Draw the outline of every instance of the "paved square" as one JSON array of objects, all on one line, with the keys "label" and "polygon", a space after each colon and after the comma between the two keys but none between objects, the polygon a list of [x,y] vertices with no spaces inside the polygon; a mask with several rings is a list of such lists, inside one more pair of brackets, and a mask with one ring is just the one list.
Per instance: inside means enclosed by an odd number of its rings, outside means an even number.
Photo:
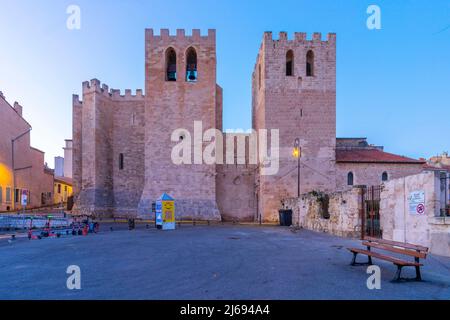
[{"label": "paved square", "polygon": [[[175,231],[164,232],[139,226],[135,231],[124,230],[123,224],[120,231],[116,228],[111,232],[105,226],[100,234],[93,235],[31,241],[20,239],[10,244],[4,239],[0,240],[0,299],[7,299],[450,299],[450,259],[431,255],[426,259],[422,274],[425,282],[391,283],[397,268],[393,265],[374,259],[374,263],[380,265],[382,272],[381,290],[370,290],[365,286],[368,275],[364,266],[350,267],[352,255],[344,248],[360,244],[359,242],[304,230],[293,232],[289,228],[258,226],[183,226]],[[68,265],[78,265],[81,269],[81,290],[70,291],[66,287]],[[414,270],[405,269],[405,276],[414,276]]]}]

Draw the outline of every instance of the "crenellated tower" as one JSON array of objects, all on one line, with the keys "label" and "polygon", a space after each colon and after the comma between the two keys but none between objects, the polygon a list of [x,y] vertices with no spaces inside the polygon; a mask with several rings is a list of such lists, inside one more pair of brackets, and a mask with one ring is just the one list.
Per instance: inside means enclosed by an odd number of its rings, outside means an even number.
[{"label": "crenellated tower", "polygon": [[265,32],[254,69],[252,80],[252,120],[254,129],[279,129],[280,141],[280,170],[275,176],[258,176],[258,210],[264,221],[276,221],[278,217],[278,210],[281,206],[280,199],[297,196],[297,160],[291,156],[295,141],[298,137],[302,151],[300,169],[300,192],[305,193],[315,190],[320,191],[335,190],[335,177],[336,103],[336,34],[328,34],[327,39],[323,41],[320,33],[314,33],[311,40],[307,38],[305,33],[295,33],[293,40],[288,38],[287,33],[280,32],[278,39],[274,39],[271,32]]},{"label": "crenellated tower", "polygon": [[[194,29],[191,35],[186,35],[184,30],[178,29],[175,35],[170,35],[167,29],[161,30],[159,35],[155,35],[152,28],[145,31],[145,86],[146,90],[145,107],[145,185],[139,207],[139,214],[143,216],[148,215],[151,210],[151,205],[164,191],[176,199],[177,215],[184,217],[200,217],[212,219],[220,219],[220,214],[217,208],[215,182],[216,166],[202,163],[177,165],[171,160],[171,149],[182,139],[191,139],[194,145],[194,121],[202,121],[202,132],[221,124],[221,89],[216,83],[216,39],[215,30],[208,30],[208,35],[201,35],[200,30]],[[181,128],[186,129],[192,136],[180,136],[178,141],[170,141],[173,131]],[[193,162],[195,158],[193,150],[191,158]]]},{"label": "crenellated tower", "polygon": [[107,216],[117,215],[122,216],[135,214],[143,186],[144,156],[143,142],[144,138],[143,118],[144,108],[144,96],[141,89],[137,89],[135,96],[130,89],[126,89],[122,96],[120,90],[112,89],[98,80],[94,79],[90,81],[83,82],[82,102],[77,94],[73,96],[73,171],[75,202],[74,212]]}]

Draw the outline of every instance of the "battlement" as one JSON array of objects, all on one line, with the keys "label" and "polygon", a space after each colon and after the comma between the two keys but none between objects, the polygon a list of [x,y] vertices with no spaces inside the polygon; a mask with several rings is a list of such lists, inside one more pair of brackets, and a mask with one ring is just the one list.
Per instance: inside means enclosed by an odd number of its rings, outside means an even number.
[{"label": "battlement", "polygon": [[216,29],[208,29],[207,35],[201,35],[200,29],[193,29],[191,35],[186,35],[185,29],[177,29],[175,35],[171,35],[169,29],[160,29],[160,34],[158,35],[155,34],[153,29],[146,29],[145,32],[146,38],[146,42],[157,42],[164,41],[162,42],[184,41],[195,42],[210,43],[214,44],[216,39]]},{"label": "battlement", "polygon": [[[120,89],[109,89],[109,86],[105,84],[101,84],[101,82],[97,79],[91,79],[93,80],[83,82],[83,95],[95,92],[98,94],[102,94],[106,97],[111,98],[114,100],[124,99],[133,100],[137,100],[142,99],[145,97],[142,89],[136,89],[135,94],[133,94],[131,89],[125,89],[123,96]],[[80,103],[78,95],[74,95],[74,103]],[[77,101],[75,100],[75,96],[79,100]]]},{"label": "battlement", "polygon": [[75,105],[82,105],[82,101],[80,100],[79,95],[75,94],[73,94],[72,97],[72,104]]},{"label": "battlement", "polygon": [[264,42],[292,43],[323,43],[336,44],[336,33],[328,33],[326,39],[322,41],[322,35],[319,31],[312,34],[309,40],[306,33],[302,32],[294,32],[294,38],[290,40],[288,36],[287,32],[279,32],[278,39],[274,39],[272,31],[264,32]]}]

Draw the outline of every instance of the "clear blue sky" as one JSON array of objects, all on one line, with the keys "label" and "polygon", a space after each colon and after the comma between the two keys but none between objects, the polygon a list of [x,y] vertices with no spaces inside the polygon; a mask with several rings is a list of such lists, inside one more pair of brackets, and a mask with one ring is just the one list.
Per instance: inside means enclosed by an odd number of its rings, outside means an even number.
[{"label": "clear blue sky", "polygon": [[[81,82],[95,77],[114,88],[144,88],[144,28],[169,28],[173,34],[176,28],[201,29],[204,34],[208,28],[217,28],[218,82],[224,89],[224,128],[249,128],[251,124],[251,74],[263,32],[267,31],[308,32],[337,32],[337,135],[341,137],[360,136],[368,137],[371,143],[385,146],[385,150],[413,157],[427,157],[450,149],[450,1],[439,0],[371,1],[358,0],[336,1],[265,1],[214,1],[208,0],[194,1],[96,1],[75,0],[69,1],[24,1],[0,0],[0,89],[12,104],[17,99],[24,107],[24,116],[33,125],[32,144],[46,152],[46,160],[53,167],[53,156],[61,155],[65,138],[71,138],[71,95],[81,93]],[[81,7],[81,30],[70,31],[66,27],[66,9],[71,3]],[[382,30],[370,30],[366,28],[367,8],[371,3],[381,7]]]}]

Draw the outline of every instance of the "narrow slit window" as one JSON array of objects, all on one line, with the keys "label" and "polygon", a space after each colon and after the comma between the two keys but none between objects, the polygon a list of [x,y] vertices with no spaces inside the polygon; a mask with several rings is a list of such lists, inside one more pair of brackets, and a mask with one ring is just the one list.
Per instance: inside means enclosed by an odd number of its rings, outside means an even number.
[{"label": "narrow slit window", "polygon": [[119,170],[123,170],[124,168],[124,155],[125,154],[121,153],[119,155]]},{"label": "narrow slit window", "polygon": [[292,50],[289,50],[286,55],[286,76],[292,76],[294,75],[293,71],[294,59],[294,55]]},{"label": "narrow slit window", "polygon": [[306,76],[314,76],[314,54],[312,50],[310,50],[307,52],[306,61]]},{"label": "narrow slit window", "polygon": [[261,87],[261,64],[258,64],[258,89],[262,88]]}]

